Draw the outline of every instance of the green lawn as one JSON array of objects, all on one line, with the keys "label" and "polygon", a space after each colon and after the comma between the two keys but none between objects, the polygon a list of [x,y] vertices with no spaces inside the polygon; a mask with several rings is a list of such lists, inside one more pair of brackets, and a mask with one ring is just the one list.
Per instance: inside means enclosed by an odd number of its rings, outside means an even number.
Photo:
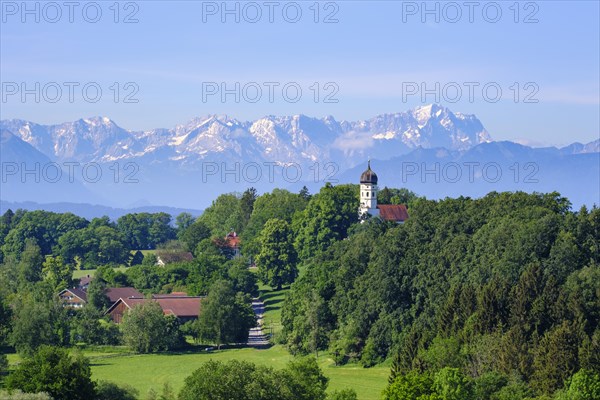
[{"label": "green lawn", "polygon": [[[73,271],[73,279],[78,279],[87,275],[94,276],[96,269],[89,269],[85,270],[77,270]],[[123,272],[128,268],[124,266],[120,267],[114,268],[115,270]]]},{"label": "green lawn", "polygon": [[[278,369],[283,368],[292,357],[282,346],[277,345],[267,350],[260,350],[248,348],[238,349],[229,349],[207,353],[178,353],[143,355],[122,355],[112,354],[105,356],[98,352],[84,353],[90,358],[93,378],[112,381],[124,384],[128,384],[138,389],[142,398],[146,395],[151,388],[160,393],[163,384],[167,382],[177,391],[181,389],[185,378],[206,361],[211,360],[227,361],[232,359],[245,360]],[[356,365],[339,367],[335,367],[331,359],[325,355],[319,357],[319,363],[325,374],[330,379],[329,390],[341,389],[350,387],[355,389],[360,399],[371,400],[379,399],[380,395],[386,384],[389,373],[389,366],[382,366],[366,369]]]},{"label": "green lawn", "polygon": [[[96,269],[89,269],[85,270],[75,270],[73,273],[73,279],[78,279],[87,275],[94,276]],[[155,254],[155,250],[140,250],[143,255],[145,256],[151,254]],[[123,265],[121,266],[113,269],[123,272],[127,269],[127,266]],[[138,250],[132,250],[131,252],[132,256]]]},{"label": "green lawn", "polygon": [[270,333],[271,331],[276,335],[282,330],[281,319],[281,308],[286,295],[290,287],[277,291],[265,285],[259,285],[259,296],[265,304],[265,311],[263,325],[265,333]]}]

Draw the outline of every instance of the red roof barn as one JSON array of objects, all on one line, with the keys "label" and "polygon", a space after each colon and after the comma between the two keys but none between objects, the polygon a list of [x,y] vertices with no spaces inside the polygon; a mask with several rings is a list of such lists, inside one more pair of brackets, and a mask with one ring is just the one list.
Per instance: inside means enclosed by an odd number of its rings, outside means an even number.
[{"label": "red roof barn", "polygon": [[121,298],[110,307],[106,313],[110,315],[111,319],[116,323],[121,323],[126,312],[137,305],[147,301],[153,301],[158,303],[162,307],[164,315],[173,315],[178,318],[182,323],[190,320],[197,319],[200,313],[201,304],[203,297],[164,295],[154,295],[152,299],[136,298]]}]

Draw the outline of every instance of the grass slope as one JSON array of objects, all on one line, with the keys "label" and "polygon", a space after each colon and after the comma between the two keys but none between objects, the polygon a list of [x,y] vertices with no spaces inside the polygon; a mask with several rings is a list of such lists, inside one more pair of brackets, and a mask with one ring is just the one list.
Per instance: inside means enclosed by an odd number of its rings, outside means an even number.
[{"label": "grass slope", "polygon": [[[248,348],[238,349],[229,349],[208,353],[204,352],[196,353],[175,353],[144,355],[106,355],[96,352],[92,353],[86,352],[86,356],[90,357],[93,379],[100,380],[109,380],[117,383],[128,384],[139,390],[142,399],[152,387],[158,393],[165,382],[169,382],[172,388],[179,391],[183,385],[184,379],[203,363],[209,360],[227,361],[233,359],[244,360],[278,369],[283,368],[292,357],[282,346],[277,345],[267,350],[260,350]],[[335,367],[333,361],[325,355],[319,357],[319,363],[325,374],[330,379],[329,386],[330,391],[351,387],[355,389],[359,399],[371,400],[380,399],[381,393],[386,384],[389,373],[389,367],[382,366],[366,369],[355,365],[339,367]]]},{"label": "grass slope", "polygon": [[259,285],[259,296],[263,301],[265,305],[265,312],[263,321],[264,333],[273,333],[275,336],[282,331],[281,316],[281,309],[286,295],[290,288],[285,288],[280,291],[277,291],[265,285]]},{"label": "grass slope", "polygon": [[[73,279],[79,279],[82,277],[89,275],[93,277],[95,273],[96,269],[90,269],[84,270],[76,269],[73,273]],[[122,265],[119,267],[112,268],[117,271],[125,272],[128,267],[127,265]],[[155,254],[155,250],[140,250],[143,255],[146,256],[151,254]],[[133,250],[130,252],[132,256],[138,250]]]},{"label": "grass slope", "polygon": [[[89,269],[85,270],[74,270],[73,273],[73,279],[79,279],[88,275],[92,276],[93,277],[96,271],[96,269]],[[114,270],[124,272],[126,271],[127,267],[124,266],[120,267],[114,268]]]}]

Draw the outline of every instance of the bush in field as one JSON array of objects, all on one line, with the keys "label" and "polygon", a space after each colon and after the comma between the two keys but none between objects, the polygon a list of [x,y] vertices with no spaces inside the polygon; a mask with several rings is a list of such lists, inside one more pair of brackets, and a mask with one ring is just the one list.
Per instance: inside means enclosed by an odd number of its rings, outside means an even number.
[{"label": "bush in field", "polygon": [[135,400],[138,398],[139,392],[135,389],[127,385],[120,386],[112,382],[106,381],[98,381],[96,389],[96,400]]},{"label": "bush in field", "polygon": [[322,400],[326,399],[327,378],[323,375],[314,358],[307,358],[293,361],[284,370],[276,370],[263,366],[258,366],[250,362],[233,360],[226,363],[212,360],[204,364],[185,380],[185,384],[179,395],[179,400],[217,400],[221,399],[258,400],[269,400],[273,399],[288,400]]},{"label": "bush in field", "polygon": [[353,390],[355,389],[346,389],[339,391],[335,391],[328,396],[328,400],[358,400],[357,393]]},{"label": "bush in field", "polygon": [[9,390],[17,389],[27,393],[33,393],[46,392],[55,399],[87,400],[95,398],[95,386],[91,379],[91,372],[88,360],[80,354],[70,355],[67,349],[48,346],[42,346],[32,357],[23,361],[14,372],[12,372],[6,380],[6,386]]}]

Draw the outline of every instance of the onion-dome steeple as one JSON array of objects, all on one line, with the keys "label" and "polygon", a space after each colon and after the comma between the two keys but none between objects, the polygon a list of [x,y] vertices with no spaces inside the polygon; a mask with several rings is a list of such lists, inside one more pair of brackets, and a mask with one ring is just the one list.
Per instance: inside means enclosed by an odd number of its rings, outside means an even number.
[{"label": "onion-dome steeple", "polygon": [[360,183],[363,184],[371,184],[376,185],[378,181],[378,178],[376,174],[371,170],[370,163],[370,159],[368,162],[368,166],[367,170],[362,173],[360,179]]}]

